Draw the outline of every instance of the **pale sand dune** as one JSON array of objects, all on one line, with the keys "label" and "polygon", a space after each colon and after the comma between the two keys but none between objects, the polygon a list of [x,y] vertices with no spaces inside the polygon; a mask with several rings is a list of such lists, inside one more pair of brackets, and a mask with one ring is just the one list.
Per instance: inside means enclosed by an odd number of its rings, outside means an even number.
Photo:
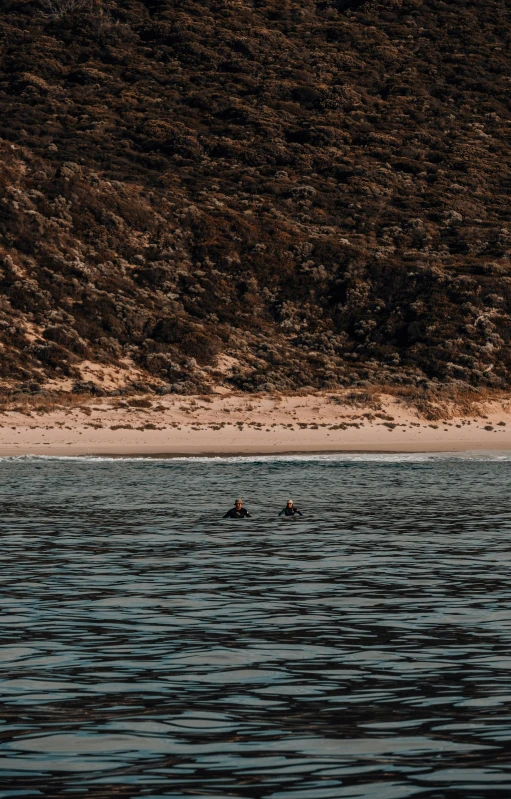
[{"label": "pale sand dune", "polygon": [[[427,422],[395,397],[383,396],[377,408],[338,404],[341,398],[332,401],[331,395],[297,396],[280,398],[231,395],[210,399],[172,396],[163,398],[149,397],[150,408],[121,407],[115,407],[112,400],[93,400],[84,408],[59,408],[46,413],[31,409],[30,414],[11,411],[0,413],[0,456],[37,454],[42,455],[190,455],[334,452],[407,452],[493,450],[511,450],[511,415],[507,404],[489,403],[483,409],[484,417],[469,415],[444,421]],[[157,429],[144,429],[149,424]]]}]

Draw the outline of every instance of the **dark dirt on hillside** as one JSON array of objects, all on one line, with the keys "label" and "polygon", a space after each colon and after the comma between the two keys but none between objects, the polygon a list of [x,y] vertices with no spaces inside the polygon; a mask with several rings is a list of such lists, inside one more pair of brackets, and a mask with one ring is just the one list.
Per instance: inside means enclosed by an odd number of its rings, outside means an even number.
[{"label": "dark dirt on hillside", "polygon": [[510,87],[511,12],[505,0],[385,0],[370,2],[294,0],[103,0],[6,0],[1,4],[0,121],[0,373],[3,385],[36,392],[50,379],[67,378],[84,391],[80,363],[85,359],[114,367],[134,363],[147,374],[145,388],[193,393],[219,381],[246,391],[386,383],[429,387],[437,381],[505,388],[511,381]]}]

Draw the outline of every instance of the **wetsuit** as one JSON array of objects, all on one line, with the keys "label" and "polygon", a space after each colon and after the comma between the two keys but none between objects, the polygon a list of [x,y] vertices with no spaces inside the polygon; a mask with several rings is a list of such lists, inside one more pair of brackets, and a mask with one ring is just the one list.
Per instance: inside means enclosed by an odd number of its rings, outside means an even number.
[{"label": "wetsuit", "polygon": [[293,516],[297,514],[301,516],[302,516],[302,514],[295,506],[291,507],[291,508],[287,506],[277,515],[282,516],[282,515],[289,516]]},{"label": "wetsuit", "polygon": [[239,510],[235,507],[231,508],[222,518],[243,518],[251,516],[246,509],[242,507]]}]

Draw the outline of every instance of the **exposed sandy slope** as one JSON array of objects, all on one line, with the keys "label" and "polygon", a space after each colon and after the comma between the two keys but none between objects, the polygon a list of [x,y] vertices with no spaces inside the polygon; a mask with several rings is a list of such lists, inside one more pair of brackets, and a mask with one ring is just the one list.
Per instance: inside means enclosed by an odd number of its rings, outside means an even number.
[{"label": "exposed sandy slope", "polygon": [[329,396],[300,396],[282,398],[235,396],[215,396],[211,399],[174,396],[145,400],[152,407],[136,408],[110,400],[94,400],[87,406],[62,408],[49,411],[5,411],[0,417],[0,456],[33,454],[62,455],[109,454],[113,455],[242,454],[302,452],[369,451],[407,452],[420,451],[458,451],[500,449],[511,449],[511,406],[494,403],[485,405],[483,417],[467,416],[442,422],[427,422],[396,398],[387,396],[371,408],[339,403],[342,399]]}]

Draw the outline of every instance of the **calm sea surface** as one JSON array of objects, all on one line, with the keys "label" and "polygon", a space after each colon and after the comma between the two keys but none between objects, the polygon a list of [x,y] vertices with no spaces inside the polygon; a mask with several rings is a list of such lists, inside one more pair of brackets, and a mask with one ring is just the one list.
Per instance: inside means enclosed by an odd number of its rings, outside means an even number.
[{"label": "calm sea surface", "polygon": [[[321,799],[479,798],[511,796],[511,454],[473,456],[341,456],[276,459],[146,460],[0,459],[1,544],[0,687],[0,797],[88,797]],[[239,494],[254,517],[243,521],[220,519]],[[296,522],[275,517],[290,495],[305,516]]]}]

